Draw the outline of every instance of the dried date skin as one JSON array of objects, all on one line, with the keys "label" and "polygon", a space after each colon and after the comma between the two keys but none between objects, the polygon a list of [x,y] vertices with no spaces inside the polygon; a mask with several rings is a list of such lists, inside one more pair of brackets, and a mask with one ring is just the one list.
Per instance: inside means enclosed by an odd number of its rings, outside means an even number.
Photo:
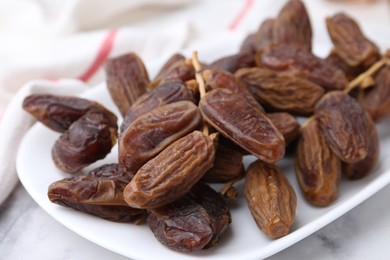
[{"label": "dried date skin", "polygon": [[338,196],[339,192],[339,187],[341,172],[341,161],[332,151],[328,146],[324,136],[320,130],[317,122],[315,119],[306,123],[302,129],[300,138],[297,147],[295,157],[295,171],[298,182],[302,192],[307,201],[316,206],[322,207],[327,206],[334,202]]},{"label": "dried date skin", "polygon": [[357,77],[360,74],[364,72],[367,68],[361,65],[352,67],[353,66],[348,65],[341,57],[340,58],[334,49],[333,49],[325,59],[326,62],[333,66],[340,68],[345,74],[348,80],[350,81]]},{"label": "dried date skin", "polygon": [[121,135],[119,139],[119,152],[118,157],[120,170],[128,176],[134,176],[139,169],[148,161],[154,157],[172,143],[189,133],[199,128],[202,121],[200,111],[196,105],[189,101],[179,101],[158,108],[140,117],[129,126]]},{"label": "dried date skin", "polygon": [[297,0],[289,0],[286,4],[281,10],[278,15],[275,21],[273,29],[273,33],[274,43],[283,44],[294,44],[306,49],[310,51],[312,47],[312,30],[309,17],[305,7],[301,1]]},{"label": "dried date skin", "polygon": [[375,82],[374,86],[366,90],[362,90],[358,98],[359,103],[368,111],[372,118],[375,122],[379,122],[383,120],[386,116],[390,115],[390,66],[384,66],[378,73],[374,78]]},{"label": "dried date skin", "polygon": [[274,19],[267,19],[262,22],[262,23],[258,29],[255,33],[248,35],[244,40],[240,48],[241,51],[249,51],[253,53],[256,53],[256,51],[274,43],[273,34],[273,32],[275,21]]},{"label": "dried date skin", "polygon": [[105,69],[106,71],[107,87],[114,102],[123,116],[125,115],[127,111],[136,100],[147,91],[150,82],[148,73],[141,58],[134,53],[128,53],[130,54],[123,55],[116,58],[109,59],[106,63]]},{"label": "dried date skin", "polygon": [[104,114],[113,128],[117,128],[116,124],[117,120],[116,116],[99,103],[78,97],[62,96],[46,94],[34,94],[25,98],[23,102],[23,109],[33,115],[39,121],[51,129],[58,132],[63,133],[69,128],[71,124],[79,119],[87,113],[92,112],[100,112]]},{"label": "dried date skin", "polygon": [[359,105],[357,101],[343,92],[339,91],[328,92],[317,104],[315,111],[315,116],[319,122],[319,126],[324,135],[329,146],[336,155],[343,161],[349,163],[355,163],[363,159],[366,157],[369,143],[368,122],[363,108]]},{"label": "dried date skin", "polygon": [[236,71],[241,68],[249,67],[253,67],[255,64],[254,58],[254,54],[252,52],[248,51],[243,51],[237,54],[227,56],[219,59],[206,66],[206,69],[217,69],[227,71],[231,73],[233,73]]},{"label": "dried date skin", "polygon": [[51,184],[48,189],[48,196],[51,202],[63,206],[72,208],[76,210],[97,216],[109,220],[119,222],[130,222],[136,219],[139,215],[144,213],[143,210],[132,208],[128,206],[123,197],[123,191],[128,182],[124,179],[117,175],[118,171],[117,163],[110,165],[104,165],[92,171],[86,176],[79,176],[62,179]]},{"label": "dried date skin", "polygon": [[204,71],[203,76],[205,80],[205,84],[207,89],[212,89],[221,88],[228,89],[235,93],[235,94],[242,95],[252,106],[264,111],[264,110],[261,106],[242,82],[233,74],[227,71],[216,69]]},{"label": "dried date skin", "polygon": [[202,181],[210,183],[224,183],[228,181],[232,180],[240,176],[244,176],[245,172],[243,162],[243,155],[240,150],[238,150],[226,144],[226,142],[218,142],[218,145],[216,151],[214,163],[213,167],[208,170],[202,179]]},{"label": "dried date skin", "polygon": [[328,63],[324,60],[317,57],[307,50],[295,45],[273,45],[257,53],[256,56],[256,64],[260,67],[265,67],[277,71],[281,71],[305,78],[321,86],[328,91],[337,90],[341,90],[345,88],[348,82],[347,78],[342,70]]},{"label": "dried date skin", "polygon": [[315,105],[324,94],[324,89],[320,86],[306,79],[291,75],[281,75],[265,68],[246,68],[238,70],[235,74],[236,77],[241,80],[259,103],[272,110],[289,112],[295,115],[309,115],[313,113]]},{"label": "dried date skin", "polygon": [[162,207],[150,210],[147,222],[156,237],[161,243],[174,250],[182,252],[191,252],[209,248],[213,246],[218,242],[225,232],[231,220],[230,212],[227,206],[219,194],[205,184],[198,183],[191,189],[189,193],[180,199],[172,203]]},{"label": "dried date skin", "polygon": [[103,159],[111,150],[116,141],[116,131],[113,132],[106,117],[101,113],[92,112],[85,115],[71,125],[67,131],[61,135],[52,148],[52,157],[56,167],[65,172],[73,173],[78,171],[90,164],[100,159]]},{"label": "dried date skin", "polygon": [[119,170],[118,165],[117,163],[114,163],[110,164],[105,164],[90,171],[88,174],[89,177],[98,178],[115,178],[122,177],[122,173]]},{"label": "dried date skin", "polygon": [[367,155],[364,159],[354,164],[350,164],[344,163],[342,165],[342,171],[344,175],[348,178],[352,180],[357,180],[362,178],[368,175],[373,169],[377,163],[379,159],[380,153],[380,141],[378,133],[375,124],[368,113],[366,116],[368,118],[369,144],[368,148]]},{"label": "dried date skin", "polygon": [[132,105],[126,114],[122,123],[120,127],[120,132],[124,132],[137,118],[144,114],[164,105],[179,101],[186,100],[192,101],[194,104],[196,101],[194,95],[186,86],[182,81],[170,81],[162,84],[138,98],[136,102]]},{"label": "dried date skin", "polygon": [[165,82],[176,80],[187,81],[195,78],[195,71],[193,66],[192,63],[184,59],[178,59],[178,60],[174,62],[167,68],[160,73],[158,77],[157,77],[150,83],[150,87],[153,88]]},{"label": "dried date skin", "polygon": [[245,183],[244,192],[250,211],[257,225],[261,231],[271,238],[278,238],[289,233],[292,224],[295,218],[295,214],[297,203],[296,195],[292,187],[281,171],[276,166],[267,164],[257,160],[250,165],[248,169]]},{"label": "dried date skin", "polygon": [[286,145],[292,142],[297,139],[300,133],[300,125],[298,121],[295,117],[288,113],[284,112],[276,112],[272,113],[268,113],[267,115],[274,125],[281,133],[283,136],[286,143]]},{"label": "dried date skin", "polygon": [[378,47],[372,42],[366,38],[360,29],[358,24],[350,17],[343,13],[339,13],[331,17],[326,19],[327,28],[331,39],[335,47],[335,50],[340,57],[350,66],[355,67],[353,66],[363,65],[367,67],[379,60],[380,56]]},{"label": "dried date skin", "polygon": [[141,167],[131,181],[126,187],[124,193],[125,201],[131,206],[137,208],[157,208],[172,202],[182,196],[191,189],[191,187],[203,177],[207,170],[211,168],[213,164],[215,156],[215,150],[213,142],[209,137],[198,131],[194,131],[173,143],[156,156]]},{"label": "dried date skin", "polygon": [[225,233],[228,226],[231,222],[231,216],[229,208],[222,197],[214,190],[206,184],[198,183],[194,185],[188,194],[188,196],[201,205],[207,212],[211,220],[211,225],[213,232],[213,236],[211,240],[204,248],[205,249],[210,248],[216,245]]},{"label": "dried date skin", "polygon": [[[276,128],[268,117],[250,104],[243,98],[226,89],[216,89],[207,92],[205,96],[201,98],[199,105],[203,118],[223,135],[241,147],[265,162],[274,163],[281,159],[284,155],[285,149],[285,142],[283,136]],[[225,109],[233,107],[236,109]]]},{"label": "dried date skin", "polygon": [[155,77],[153,81],[154,81],[157,79],[162,78],[165,73],[170,69],[172,65],[179,61],[184,61],[185,59],[185,57],[181,54],[175,53],[177,54],[173,54],[164,64],[161,68],[160,70]]},{"label": "dried date skin", "polygon": [[149,227],[152,231],[157,239],[164,245],[173,250],[181,252],[189,252],[198,251],[204,248],[211,240],[213,236],[213,232],[210,221],[209,216],[204,208],[193,200],[186,196],[185,196],[169,204],[149,211],[147,222]]}]

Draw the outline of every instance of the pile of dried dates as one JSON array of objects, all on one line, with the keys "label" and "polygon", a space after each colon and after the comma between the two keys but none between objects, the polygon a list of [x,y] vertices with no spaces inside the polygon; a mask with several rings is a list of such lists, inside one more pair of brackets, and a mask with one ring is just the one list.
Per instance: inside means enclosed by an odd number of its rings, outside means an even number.
[{"label": "pile of dried dates", "polygon": [[[74,175],[49,185],[48,197],[54,203],[117,222],[146,223],[159,241],[173,250],[189,252],[213,247],[223,236],[232,220],[226,200],[244,195],[251,213],[260,230],[273,239],[283,236],[289,232],[295,217],[297,197],[288,180],[276,165],[287,152],[295,155],[295,172],[302,193],[308,202],[316,206],[327,206],[337,199],[341,174],[352,180],[362,178],[371,172],[379,157],[379,138],[375,124],[390,114],[390,54],[381,54],[376,45],[364,36],[357,23],[346,14],[340,13],[326,19],[327,28],[334,47],[326,59],[320,58],[312,53],[312,29],[305,7],[300,0],[291,0],[282,9],[276,18],[264,21],[258,30],[244,40],[238,53],[207,64],[198,61],[196,51],[189,59],[177,53],[169,59],[154,78],[150,79],[142,61],[136,54],[132,53],[109,60],[106,65],[107,87],[123,118],[122,124],[118,127],[117,116],[98,103],[81,98],[50,95],[33,95],[26,98],[23,107],[49,128],[61,133],[52,150],[52,158],[57,168]],[[78,174],[81,169],[106,156],[118,142],[118,160],[116,164],[103,165],[84,175]],[[250,154],[258,159],[245,169],[242,157]],[[245,179],[244,194],[238,194],[233,183]],[[218,193],[206,183],[224,183]],[[305,123],[301,126],[295,116],[306,117]]]}]

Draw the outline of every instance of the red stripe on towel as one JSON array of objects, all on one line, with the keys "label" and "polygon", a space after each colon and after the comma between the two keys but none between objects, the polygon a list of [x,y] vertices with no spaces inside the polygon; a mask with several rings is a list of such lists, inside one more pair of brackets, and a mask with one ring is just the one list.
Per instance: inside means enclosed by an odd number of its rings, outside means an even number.
[{"label": "red stripe on towel", "polygon": [[254,3],[254,0],[246,0],[243,7],[240,11],[232,21],[229,25],[228,28],[229,30],[234,31],[240,24],[247,14],[249,10],[250,10]]},{"label": "red stripe on towel", "polygon": [[114,40],[117,34],[117,30],[112,30],[108,32],[101,45],[97,55],[93,62],[85,72],[79,77],[78,78],[83,81],[85,82],[89,80],[97,71],[103,64],[108,57],[114,43]]}]

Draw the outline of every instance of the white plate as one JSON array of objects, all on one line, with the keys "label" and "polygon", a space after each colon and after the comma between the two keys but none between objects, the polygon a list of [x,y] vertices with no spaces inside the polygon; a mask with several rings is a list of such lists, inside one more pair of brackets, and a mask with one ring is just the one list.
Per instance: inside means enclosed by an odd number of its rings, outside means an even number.
[{"label": "white plate", "polygon": [[[22,141],[17,158],[17,169],[20,180],[26,189],[37,203],[47,212],[61,223],[81,236],[99,245],[115,252],[134,259],[166,259],[175,260],[208,258],[206,259],[238,260],[262,258],[272,255],[304,238],[342,215],[372,195],[390,182],[390,132],[385,130],[390,128],[390,119],[379,125],[382,149],[379,163],[372,173],[363,180],[353,181],[342,180],[339,199],[328,208],[317,208],[309,205],[302,196],[298,188],[293,169],[293,161],[287,157],[279,165],[291,182],[297,192],[298,202],[296,218],[290,234],[275,240],[270,239],[260,232],[251,216],[242,193],[242,183],[238,184],[240,199],[232,205],[232,222],[225,236],[216,247],[199,253],[183,254],[168,249],[158,242],[146,225],[137,226],[132,224],[114,223],[53,204],[47,199],[47,188],[52,182],[70,176],[56,169],[51,160],[51,147],[59,135],[38,123],[31,128]],[[113,111],[118,112],[111,100],[104,84],[100,84],[82,96],[99,101]],[[213,48],[209,46],[201,48],[200,57],[205,56],[213,59],[227,53],[238,45],[236,39],[236,45],[229,41],[229,48],[220,47],[221,43],[215,44]],[[87,171],[106,162],[115,162],[117,147],[114,147],[112,152],[107,158],[92,165],[84,170]],[[247,164],[254,159],[249,157],[245,159]]]}]

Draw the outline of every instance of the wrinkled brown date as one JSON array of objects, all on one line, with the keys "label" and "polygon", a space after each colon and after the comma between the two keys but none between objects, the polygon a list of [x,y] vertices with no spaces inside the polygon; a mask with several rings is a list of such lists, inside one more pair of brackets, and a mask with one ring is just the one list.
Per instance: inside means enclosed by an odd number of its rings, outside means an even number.
[{"label": "wrinkled brown date", "polygon": [[298,182],[303,194],[307,201],[316,206],[328,206],[338,197],[341,172],[341,161],[333,152],[329,147],[322,132],[321,132],[315,119],[311,119],[302,128],[300,137],[296,151],[295,160],[295,171]]},{"label": "wrinkled brown date", "polygon": [[208,170],[202,179],[202,181],[212,183],[224,183],[240,176],[244,176],[245,172],[243,162],[243,155],[240,150],[238,150],[224,142],[218,142],[218,144],[215,156],[214,164],[212,168]]},{"label": "wrinkled brown date", "polygon": [[275,21],[273,33],[274,43],[283,44],[292,44],[297,45],[310,51],[312,47],[312,30],[309,18],[305,7],[301,1],[297,0],[290,0],[280,11],[278,16]]},{"label": "wrinkled brown date", "polygon": [[254,33],[247,36],[244,40],[240,48],[241,51],[249,51],[253,53],[256,53],[256,51],[265,47],[271,44],[273,44],[274,39],[273,38],[273,29],[275,21],[274,19],[267,19],[259,26],[258,31]]},{"label": "wrinkled brown date", "polygon": [[143,210],[132,208],[128,206],[123,197],[123,191],[128,182],[119,175],[117,164],[103,166],[95,169],[86,176],[78,176],[57,181],[51,184],[48,189],[48,196],[50,201],[59,205],[72,208],[76,210],[90,214],[109,220],[119,222],[133,222],[139,215],[144,213]]},{"label": "wrinkled brown date", "polygon": [[252,52],[248,51],[243,51],[237,54],[227,56],[219,59],[206,66],[206,69],[217,69],[227,71],[231,73],[233,73],[239,69],[242,68],[249,67],[253,67],[255,64],[254,59],[254,55]]},{"label": "wrinkled brown date", "polygon": [[166,245],[173,250],[184,252],[189,252],[212,247],[218,242],[225,232],[228,225],[231,221],[230,211],[224,201],[219,194],[205,184],[197,183],[186,196],[168,205],[155,209],[151,210],[148,219],[148,223],[153,232],[160,242]]},{"label": "wrinkled brown date", "polygon": [[106,71],[107,87],[113,100],[122,115],[124,116],[130,107],[137,99],[139,97],[147,91],[150,80],[149,79],[148,73],[140,57],[134,53],[130,53],[119,57],[110,59],[106,63],[105,69]]},{"label": "wrinkled brown date", "polygon": [[223,198],[214,190],[205,184],[199,183],[192,187],[192,188],[187,195],[192,199],[201,205],[207,212],[210,218],[211,225],[213,232],[212,238],[208,244],[203,248],[205,249],[210,248],[216,245],[225,233],[228,226],[231,222],[231,216],[229,208],[226,204]]},{"label": "wrinkled brown date", "polygon": [[71,125],[67,131],[61,135],[52,148],[52,157],[56,167],[65,172],[72,173],[76,172],[88,165],[100,159],[103,159],[111,150],[111,149],[116,142],[116,128],[114,129],[109,125],[109,121],[107,119],[102,113],[94,112],[89,112]]},{"label": "wrinkled brown date", "polygon": [[229,209],[219,194],[205,184],[197,183],[188,194],[176,201],[162,207],[150,210],[147,222],[150,228],[158,240],[170,249],[181,252],[191,252],[212,247],[218,242],[225,232],[228,225],[231,221]]},{"label": "wrinkled brown date", "polygon": [[315,56],[307,50],[295,45],[273,45],[256,54],[256,62],[259,67],[266,67],[272,70],[287,72],[307,79],[321,86],[328,91],[337,90],[341,90],[345,88],[348,82],[344,72],[340,69]]},{"label": "wrinkled brown date", "polygon": [[352,67],[353,66],[348,65],[341,57],[340,58],[334,49],[333,49],[325,59],[326,62],[333,66],[340,68],[345,74],[348,80],[350,81],[357,77],[360,74],[364,72],[365,68],[365,67],[361,65]]},{"label": "wrinkled brown date", "polygon": [[235,93],[235,94],[242,95],[252,106],[264,111],[264,110],[245,86],[235,75],[227,71],[216,69],[211,70],[207,70],[203,72],[203,76],[205,81],[206,88],[209,90],[212,89],[221,88],[228,89]]},{"label": "wrinkled brown date", "polygon": [[[124,177],[122,172],[120,171],[117,163],[113,163],[111,164],[105,164],[92,170],[88,173],[88,176],[94,178],[120,178]],[[124,181],[128,179],[123,178]]]},{"label": "wrinkled brown date", "polygon": [[122,123],[120,127],[121,132],[125,131],[129,126],[135,120],[142,115],[164,105],[175,102],[183,100],[187,100],[191,101],[195,103],[195,98],[193,93],[186,86],[182,81],[171,81],[169,82],[163,83],[154,89],[146,93],[137,99],[137,100],[130,108],[126,114]]},{"label": "wrinkled brown date", "polygon": [[366,38],[360,29],[358,24],[350,17],[343,13],[339,13],[331,17],[326,19],[327,28],[331,39],[335,47],[336,53],[350,66],[354,67],[360,65],[366,67],[370,66],[378,60],[379,60],[380,56],[379,50],[375,44]]},{"label": "wrinkled brown date", "polygon": [[274,125],[281,133],[284,137],[284,138],[286,145],[296,140],[300,133],[300,125],[296,118],[290,114],[285,112],[277,112],[273,113],[268,113],[267,115]]},{"label": "wrinkled brown date", "polygon": [[290,75],[280,75],[280,74],[265,68],[245,68],[238,70],[234,75],[243,82],[258,102],[264,106],[269,108],[272,110],[288,112],[297,115],[309,115],[313,113],[315,105],[325,92],[322,87],[306,79]]},{"label": "wrinkled brown date", "polygon": [[131,181],[126,187],[124,191],[124,197],[126,202],[131,206],[137,208],[157,208],[172,202],[187,193],[195,183],[197,183],[212,166],[214,161],[215,153],[214,143],[209,137],[198,131],[194,131],[173,143],[156,156],[141,167]]},{"label": "wrinkled brown date", "polygon": [[187,81],[195,78],[195,71],[193,66],[191,62],[185,59],[177,58],[177,60],[175,61],[170,61],[168,60],[164,67],[157,77],[150,83],[150,87],[153,88],[165,82],[175,80]]},{"label": "wrinkled brown date", "polygon": [[89,112],[102,112],[108,120],[111,127],[116,128],[117,117],[100,104],[89,100],[77,97],[61,96],[46,94],[34,94],[25,98],[23,104],[23,109],[24,109],[35,117],[42,123],[51,129],[55,131],[63,133],[70,127],[70,125]]},{"label": "wrinkled brown date", "polygon": [[389,115],[390,115],[390,66],[386,66],[379,71],[379,72],[375,77],[375,85],[372,87],[365,90],[361,90],[361,92],[358,98],[359,103],[368,111],[372,118],[375,122],[379,122]]},{"label": "wrinkled brown date", "polygon": [[163,65],[155,77],[153,81],[155,81],[155,80],[163,77],[166,72],[170,69],[172,65],[179,61],[184,61],[185,59],[186,58],[182,55],[177,53],[175,54],[173,54]]},{"label": "wrinkled brown date", "polygon": [[267,164],[258,160],[250,165],[247,171],[247,173],[244,190],[245,196],[251,213],[259,229],[271,238],[277,238],[285,235],[289,233],[292,224],[295,218],[295,214],[297,203],[296,195],[292,187],[281,171],[276,166]]},{"label": "wrinkled brown date", "polygon": [[318,120],[320,129],[321,129],[329,146],[336,155],[343,161],[349,163],[355,163],[363,159],[366,157],[369,143],[369,137],[367,117],[365,115],[364,109],[360,106],[356,100],[343,92],[339,91],[334,91],[326,94],[316,105],[315,115]]},{"label": "wrinkled brown date", "polygon": [[132,176],[148,161],[154,157],[169,145],[185,135],[199,128],[202,120],[198,107],[190,101],[178,101],[155,109],[145,114],[132,123],[121,135],[119,139],[119,151],[118,158],[121,171],[127,175]]},{"label": "wrinkled brown date", "polygon": [[366,114],[368,121],[369,143],[367,152],[367,156],[362,160],[354,164],[350,164],[344,163],[342,165],[342,170],[343,174],[349,178],[349,179],[354,180],[360,179],[368,175],[372,170],[375,166],[379,158],[380,154],[380,141],[378,133],[375,124],[371,118],[369,114]]},{"label": "wrinkled brown date", "polygon": [[203,118],[222,134],[235,143],[260,159],[270,163],[275,163],[283,157],[285,150],[285,144],[283,136],[275,127],[267,116],[247,102],[247,100],[227,89],[216,89],[207,92],[205,96],[201,98],[199,105]]}]

